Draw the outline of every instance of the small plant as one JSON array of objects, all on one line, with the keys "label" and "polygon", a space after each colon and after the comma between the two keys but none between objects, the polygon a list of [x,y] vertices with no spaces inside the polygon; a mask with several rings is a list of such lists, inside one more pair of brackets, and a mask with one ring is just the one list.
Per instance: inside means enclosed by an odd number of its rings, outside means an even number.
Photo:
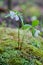
[{"label": "small plant", "polygon": [[31,31],[33,36],[36,35],[37,37],[40,32],[39,30],[35,29],[35,27],[39,25],[39,20],[36,19],[38,18],[33,17],[32,20],[32,25],[26,24],[24,26],[24,23],[22,23],[22,29],[28,31],[30,30]]},{"label": "small plant", "polygon": [[[24,26],[24,22],[23,18],[22,13],[21,13],[17,11],[10,11],[10,15],[9,13],[6,17],[10,16],[12,19],[15,18],[15,20],[19,20],[20,17],[22,26],[21,30],[22,28],[24,32],[25,29],[27,32],[31,29],[31,31],[34,37],[35,31],[35,25],[36,27],[39,23],[39,21],[38,20],[33,18],[32,23],[32,25],[27,24],[29,25],[25,24]],[[24,35],[25,31],[23,34],[21,45],[19,42],[20,40],[19,36],[20,38],[20,33],[19,32],[20,28],[19,27],[18,30],[18,49],[21,49],[22,47],[23,42],[25,34]]]},{"label": "small plant", "polygon": [[[32,19],[32,31],[33,37],[36,33],[36,32],[39,32],[39,30],[36,30],[35,27],[39,25],[39,20],[36,20],[38,19],[34,16]],[[36,37],[38,34],[39,33],[37,33]]]},{"label": "small plant", "polygon": [[[20,12],[16,11],[10,11],[10,13],[6,16],[4,17],[6,18],[10,16],[12,20],[13,19],[15,18],[16,21],[18,21],[20,17],[22,23],[22,27],[24,25],[23,20],[22,14]],[[18,26],[18,49],[22,48],[21,47],[19,41],[20,41],[19,37],[20,33],[19,35],[19,30],[20,28]]]}]

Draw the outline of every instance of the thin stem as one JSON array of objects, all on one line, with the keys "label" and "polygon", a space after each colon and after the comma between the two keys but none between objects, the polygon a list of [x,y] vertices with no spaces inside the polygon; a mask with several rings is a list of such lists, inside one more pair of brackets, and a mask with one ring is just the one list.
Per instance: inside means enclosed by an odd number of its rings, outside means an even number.
[{"label": "thin stem", "polygon": [[18,31],[18,49],[19,47],[19,40],[20,42],[19,35],[19,28]]},{"label": "thin stem", "polygon": [[[20,16],[21,22],[22,22],[22,26],[23,28],[24,24],[22,16]],[[22,46],[24,38],[24,33],[23,36],[22,41],[20,47],[22,50]]]}]

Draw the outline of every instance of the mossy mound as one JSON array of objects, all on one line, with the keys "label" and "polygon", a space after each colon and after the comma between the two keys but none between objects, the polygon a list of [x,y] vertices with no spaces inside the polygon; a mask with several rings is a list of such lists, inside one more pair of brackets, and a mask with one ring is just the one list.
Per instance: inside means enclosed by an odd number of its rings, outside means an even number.
[{"label": "mossy mound", "polygon": [[[28,34],[28,38],[26,37],[27,33],[26,32],[24,38],[23,43],[22,40],[21,41],[22,38],[23,33],[20,33],[20,38],[19,42],[20,46],[21,44],[22,41],[22,48],[21,50],[16,48],[18,48],[18,29],[4,28],[0,28],[0,65],[43,65],[43,38],[40,37],[36,38],[32,37],[34,36],[29,36]],[[24,30],[19,30],[22,31]]]}]

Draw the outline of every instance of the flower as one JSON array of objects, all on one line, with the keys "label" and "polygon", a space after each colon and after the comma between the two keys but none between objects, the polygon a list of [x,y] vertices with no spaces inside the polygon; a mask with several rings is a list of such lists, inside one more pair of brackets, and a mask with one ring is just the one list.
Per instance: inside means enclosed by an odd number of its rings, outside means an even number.
[{"label": "flower", "polygon": [[16,15],[18,14],[14,13],[16,12],[10,11],[10,16],[12,20],[14,17],[17,22],[19,20],[19,16]]},{"label": "flower", "polygon": [[13,19],[15,15],[16,14],[12,11],[10,11],[10,15],[11,19]]},{"label": "flower", "polygon": [[19,18],[16,14],[15,16],[15,20],[18,21],[19,19]]}]

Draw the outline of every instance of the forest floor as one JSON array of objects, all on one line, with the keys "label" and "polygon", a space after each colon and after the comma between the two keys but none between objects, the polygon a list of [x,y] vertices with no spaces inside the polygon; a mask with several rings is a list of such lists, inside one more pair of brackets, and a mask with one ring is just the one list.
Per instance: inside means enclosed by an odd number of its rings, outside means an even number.
[{"label": "forest floor", "polygon": [[21,30],[20,28],[19,33],[19,40],[18,37],[18,29],[14,29],[10,28],[0,27],[0,64],[3,65],[43,65],[43,38],[39,36],[39,37],[36,38],[32,36],[31,32],[30,31],[26,32],[25,30]]}]

